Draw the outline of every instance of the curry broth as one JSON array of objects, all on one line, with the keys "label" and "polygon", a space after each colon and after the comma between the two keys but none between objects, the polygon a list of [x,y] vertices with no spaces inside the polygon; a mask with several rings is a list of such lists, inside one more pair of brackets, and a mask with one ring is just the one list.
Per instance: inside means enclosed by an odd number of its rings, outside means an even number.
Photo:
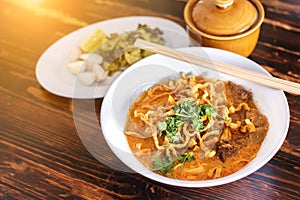
[{"label": "curry broth", "polygon": [[[250,91],[246,91],[243,87],[230,82],[226,82],[207,80],[201,77],[186,77],[183,73],[182,78],[174,80],[170,80],[151,88],[143,93],[134,103],[130,108],[125,127],[125,132],[128,143],[132,151],[140,162],[141,162],[148,168],[159,174],[172,178],[183,180],[205,180],[223,177],[231,174],[239,170],[243,167],[255,157],[266,135],[269,128],[269,124],[267,118],[259,111],[254,102]],[[216,108],[216,116],[207,114],[196,119],[199,120],[204,120],[202,124],[203,129],[199,131],[195,131],[194,123],[189,121],[179,122],[183,124],[176,129],[176,135],[169,136],[167,131],[159,129],[163,121],[167,119],[173,119],[175,109],[178,104],[186,102],[186,98],[191,102],[196,102],[198,107],[202,105],[211,105],[212,108]],[[191,107],[192,103],[186,104]],[[177,139],[172,141],[172,137]],[[190,158],[186,157],[188,154]]]}]

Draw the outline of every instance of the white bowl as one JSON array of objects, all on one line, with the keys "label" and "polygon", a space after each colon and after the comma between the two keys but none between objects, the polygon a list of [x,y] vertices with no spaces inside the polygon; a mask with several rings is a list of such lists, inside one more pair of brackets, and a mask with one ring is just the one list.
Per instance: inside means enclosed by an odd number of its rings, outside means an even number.
[{"label": "white bowl", "polygon": [[[154,55],[140,61],[133,65],[120,75],[114,82],[109,89],[102,103],[101,114],[101,126],[106,142],[119,159],[136,172],[156,181],[170,185],[186,187],[206,187],[224,184],[240,179],[254,172],[263,166],[274,156],[281,146],[286,136],[288,130],[290,117],[288,104],[285,96],[282,91],[263,86],[255,83],[204,69],[200,67],[159,55]],[[252,90],[254,99],[262,113],[266,115],[270,124],[270,129],[257,155],[253,160],[240,170],[228,176],[212,180],[198,181],[187,181],[168,178],[157,174],[145,168],[135,157],[131,151],[124,134],[124,127],[129,107],[134,100],[140,93],[154,84],[168,77],[175,76],[179,72],[192,72],[201,75],[205,77],[216,78],[223,80],[230,80],[237,84],[241,84],[244,88]],[[246,58],[230,52],[218,49],[197,47],[179,49],[185,52],[215,60],[269,75],[269,73],[256,63]]]}]

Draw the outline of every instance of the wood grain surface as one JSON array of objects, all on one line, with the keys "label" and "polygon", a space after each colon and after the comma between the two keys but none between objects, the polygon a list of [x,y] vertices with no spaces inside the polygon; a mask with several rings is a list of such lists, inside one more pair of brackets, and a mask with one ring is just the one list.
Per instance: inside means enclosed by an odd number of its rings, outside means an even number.
[{"label": "wood grain surface", "polygon": [[[180,199],[300,199],[300,97],[286,94],[290,108],[290,127],[283,145],[271,161],[254,173],[240,180],[221,186],[205,188],[189,188],[173,187],[155,182],[131,171],[119,161],[106,144],[104,140],[99,122],[99,115],[102,99],[90,100],[74,100],[54,95],[43,89],[37,81],[35,75],[35,69],[37,61],[44,51],[53,43],[69,33],[92,23],[111,18],[136,15],[158,16],[172,20],[185,27],[182,12],[186,1],[168,0],[62,0],[0,0],[0,95],[1,99],[0,108],[0,199]],[[260,64],[274,76],[300,83],[300,0],[262,0],[266,13],[258,44],[249,58]],[[78,135],[78,131],[85,134]]]}]

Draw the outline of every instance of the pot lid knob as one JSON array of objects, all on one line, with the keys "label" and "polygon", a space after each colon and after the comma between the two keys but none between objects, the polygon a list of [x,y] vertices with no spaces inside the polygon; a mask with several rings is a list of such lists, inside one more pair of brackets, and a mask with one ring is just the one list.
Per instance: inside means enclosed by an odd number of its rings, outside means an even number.
[{"label": "pot lid knob", "polygon": [[232,5],[234,2],[234,0],[215,0],[215,4],[218,8],[225,9]]}]

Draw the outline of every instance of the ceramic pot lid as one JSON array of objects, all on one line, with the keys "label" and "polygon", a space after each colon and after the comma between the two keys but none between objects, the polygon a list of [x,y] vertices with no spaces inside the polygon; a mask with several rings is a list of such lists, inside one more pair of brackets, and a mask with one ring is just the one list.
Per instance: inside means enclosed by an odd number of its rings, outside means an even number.
[{"label": "ceramic pot lid", "polygon": [[250,1],[246,0],[200,0],[195,5],[192,12],[192,18],[197,28],[204,32],[209,34],[223,36],[230,35],[234,35],[248,30],[256,21],[258,17],[258,12],[256,8]]}]

